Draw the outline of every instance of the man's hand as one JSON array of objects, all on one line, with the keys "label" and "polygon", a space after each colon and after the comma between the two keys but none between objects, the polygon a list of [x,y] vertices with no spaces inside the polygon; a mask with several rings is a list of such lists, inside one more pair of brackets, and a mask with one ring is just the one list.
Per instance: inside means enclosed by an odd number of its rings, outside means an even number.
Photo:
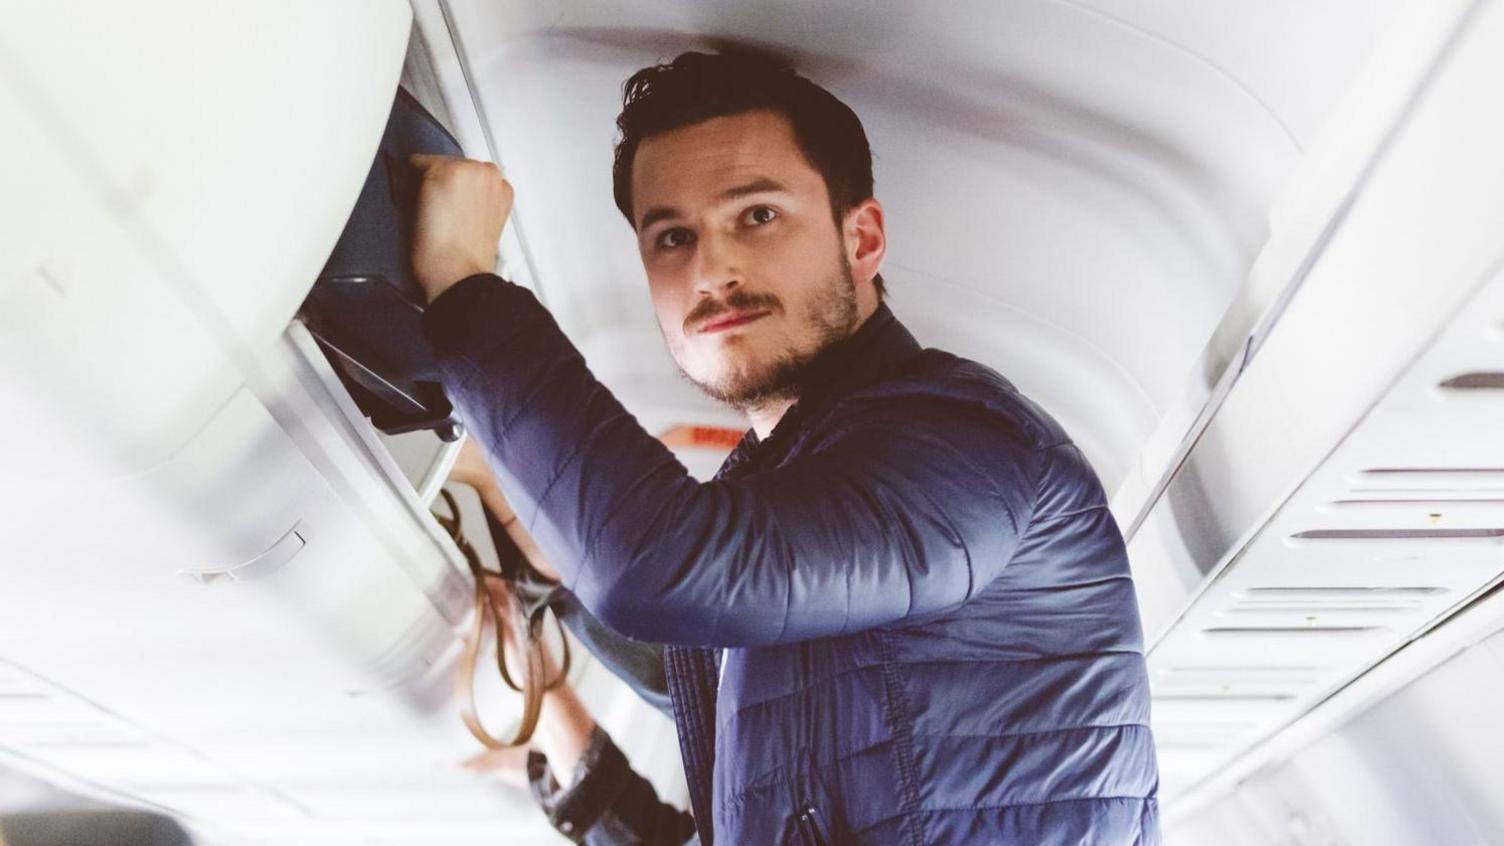
[{"label": "man's hand", "polygon": [[413,242],[413,266],[416,277],[430,303],[456,282],[476,274],[493,272],[497,261],[497,244],[512,207],[513,189],[493,163],[431,155],[415,155],[409,161],[422,172]]}]

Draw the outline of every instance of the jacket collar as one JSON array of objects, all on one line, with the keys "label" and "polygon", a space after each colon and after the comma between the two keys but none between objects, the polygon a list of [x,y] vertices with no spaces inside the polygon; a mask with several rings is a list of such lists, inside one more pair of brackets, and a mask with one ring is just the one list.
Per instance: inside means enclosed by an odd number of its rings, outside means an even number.
[{"label": "jacket collar", "polygon": [[921,348],[915,338],[896,318],[886,304],[880,302],[875,312],[851,335],[832,344],[818,354],[800,377],[798,405],[804,406],[850,392],[894,374]]},{"label": "jacket collar", "polygon": [[922,347],[884,303],[880,303],[873,314],[852,334],[826,347],[807,366],[799,379],[798,400],[784,415],[766,440],[760,439],[754,431],[748,430],[721,468],[716,477],[726,476],[757,454],[782,451],[761,447],[791,439],[816,412],[840,397],[897,373]]}]

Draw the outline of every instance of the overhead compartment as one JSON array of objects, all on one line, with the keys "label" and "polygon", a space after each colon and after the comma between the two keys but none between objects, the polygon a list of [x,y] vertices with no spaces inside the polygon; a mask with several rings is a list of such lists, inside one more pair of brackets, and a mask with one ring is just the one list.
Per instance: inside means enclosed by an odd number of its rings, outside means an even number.
[{"label": "overhead compartment", "polygon": [[91,4],[87,13],[55,3],[9,7],[0,37],[0,104],[6,117],[4,155],[0,165],[0,223],[5,233],[0,259],[0,386],[11,409],[0,430],[6,468],[30,478],[70,471],[98,477],[144,470],[185,443],[254,368],[257,349],[279,336],[330,251],[352,207],[388,113],[407,43],[412,12],[404,2],[261,3],[225,10],[200,3]]},{"label": "overhead compartment", "polygon": [[0,163],[0,636],[0,761],[103,799],[167,809],[211,828],[246,823],[307,835],[316,816],[346,826],[345,809],[402,818],[403,793],[492,831],[517,805],[452,767],[474,747],[449,702],[450,669],[470,589],[458,550],[426,512],[454,454],[436,439],[385,441],[360,413],[301,324],[290,322],[349,216],[386,121],[410,41],[411,11],[405,2],[280,3],[223,8],[185,2],[75,9],[34,4],[10,10],[0,37],[0,111],[7,119]]},{"label": "overhead compartment", "polygon": [[[284,645],[337,663],[319,670],[348,691],[393,684],[434,658],[432,642],[398,661],[399,642],[419,628],[431,642],[454,624],[464,583],[420,511],[376,533],[351,491],[364,484],[367,499],[400,498],[401,473],[348,478],[308,443],[311,424],[288,412],[276,419],[260,398],[281,395],[268,355],[331,249],[369,166],[406,53],[412,13],[404,3],[261,4],[228,14],[192,3],[164,2],[128,9],[103,5],[84,17],[45,5],[14,9],[0,40],[0,106],[8,117],[6,155],[0,158],[0,226],[7,234],[0,265],[0,386],[8,413],[0,417],[0,537],[4,537],[10,657],[67,669],[96,664],[93,619],[132,619],[158,672],[186,671],[197,655],[277,655],[279,636],[265,637],[276,618],[303,634]],[[78,585],[115,585],[99,615],[54,628],[95,600]],[[407,532],[429,540],[423,549],[390,540]],[[333,453],[361,443],[345,430]],[[239,602],[265,603],[258,622]]]},{"label": "overhead compartment", "polygon": [[[20,120],[37,124],[84,181],[91,198],[152,249],[160,270],[197,311],[212,308],[233,340],[252,345],[273,339],[293,313],[348,217],[386,119],[409,37],[411,8],[399,0],[338,0],[316,3],[276,0],[226,7],[183,0],[156,0],[145,4],[90,4],[86,10],[54,4],[17,4],[9,8],[0,38],[0,75],[24,102]],[[23,195],[33,214],[61,206],[45,191]],[[7,136],[7,152],[27,163],[32,150],[14,148]]]},{"label": "overhead compartment", "polygon": [[[71,728],[57,725],[67,709],[49,707],[49,720],[0,707],[0,755],[19,754],[32,765],[111,788],[125,797],[156,802],[169,793],[188,803],[168,805],[187,813],[209,799],[228,814],[238,795],[257,796],[274,786],[241,759],[267,737],[306,734],[350,738],[346,725],[389,736],[416,762],[457,758],[466,746],[445,742],[447,662],[467,592],[451,551],[426,535],[414,515],[373,533],[366,508],[343,499],[255,395],[242,388],[182,450],[148,472],[114,480],[74,484],[36,524],[7,530],[6,589],[0,596],[0,656],[81,716]],[[400,477],[380,487],[367,480],[366,499],[395,498]]]},{"label": "overhead compartment", "polygon": [[0,255],[0,390],[8,412],[0,417],[0,461],[5,468],[4,505],[19,506],[42,486],[137,474],[167,459],[207,423],[244,380],[227,347],[233,342],[205,327],[185,301],[171,261],[100,193],[98,184],[59,141],[39,112],[18,91],[15,79],[0,73],[0,111],[7,115],[6,154],[0,157],[0,227],[6,233]]}]

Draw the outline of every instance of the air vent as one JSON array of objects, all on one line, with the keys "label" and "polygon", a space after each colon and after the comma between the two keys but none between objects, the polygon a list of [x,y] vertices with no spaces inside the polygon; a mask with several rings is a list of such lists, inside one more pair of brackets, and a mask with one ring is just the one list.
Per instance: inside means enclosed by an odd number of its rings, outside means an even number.
[{"label": "air vent", "polygon": [[1363,617],[1413,614],[1424,610],[1430,597],[1436,593],[1445,593],[1445,589],[1424,587],[1372,588],[1255,588],[1234,592],[1228,605],[1216,612],[1219,617],[1264,617],[1287,623],[1299,622],[1303,631],[1312,626],[1347,621]]},{"label": "air vent", "polygon": [[1353,616],[1403,614],[1415,613],[1420,610],[1419,605],[1404,604],[1330,605],[1290,605],[1269,603],[1271,604],[1242,604],[1217,612],[1219,616],[1254,615],[1280,615],[1303,616],[1311,618],[1349,615]]},{"label": "air vent", "polygon": [[1387,546],[1396,541],[1409,545],[1424,544],[1455,546],[1504,546],[1504,529],[1498,528],[1406,528],[1402,529],[1339,529],[1303,531],[1290,535],[1286,542],[1288,546],[1297,547],[1339,544],[1350,546]]},{"label": "air vent", "polygon": [[1389,608],[1396,607],[1418,607],[1425,603],[1423,599],[1413,597],[1335,598],[1320,600],[1299,595],[1285,598],[1252,598],[1235,601],[1233,607],[1253,609],[1308,608],[1314,607],[1325,608],[1379,607]]},{"label": "air vent", "polygon": [[1504,491],[1504,468],[1492,467],[1458,468],[1373,468],[1364,470],[1351,480],[1353,492],[1443,492],[1464,494],[1482,491]]},{"label": "air vent", "polygon": [[1469,509],[1504,508],[1504,498],[1432,498],[1428,499],[1340,499],[1318,506],[1321,511],[1338,511],[1404,513],[1427,517],[1438,521],[1449,509]]},{"label": "air vent", "polygon": [[1211,666],[1196,666],[1192,665],[1161,669],[1154,672],[1156,678],[1167,680],[1189,678],[1200,679],[1204,678],[1234,676],[1241,678],[1286,679],[1292,676],[1302,677],[1323,672],[1330,668],[1318,666],[1219,665]]},{"label": "air vent", "polygon": [[1260,639],[1323,636],[1325,638],[1364,637],[1390,630],[1386,626],[1339,626],[1313,625],[1311,626],[1268,626],[1214,627],[1202,629],[1201,633],[1204,637],[1220,639]]},{"label": "air vent", "polygon": [[1204,702],[1234,701],[1243,702],[1278,702],[1287,701],[1295,698],[1293,694],[1277,693],[1204,692],[1206,693],[1156,693],[1152,695],[1153,701]]},{"label": "air vent", "polygon": [[1320,680],[1320,670],[1314,667],[1233,667],[1179,668],[1154,673],[1151,679],[1151,692],[1155,700],[1186,701],[1281,701],[1290,699],[1310,688]]},{"label": "air vent", "polygon": [[1303,598],[1328,597],[1361,597],[1365,599],[1376,597],[1399,597],[1430,596],[1448,593],[1448,588],[1432,586],[1405,586],[1383,587],[1357,586],[1269,586],[1248,588],[1234,593],[1234,596],[1261,597],[1277,596],[1282,597],[1298,596]]},{"label": "air vent", "polygon": [[1504,372],[1470,372],[1453,377],[1440,383],[1438,387],[1450,391],[1497,391],[1504,390]]},{"label": "air vent", "polygon": [[1458,539],[1497,538],[1504,537],[1504,529],[1494,528],[1482,528],[1480,529],[1368,529],[1314,530],[1298,532],[1290,537],[1294,539],[1317,540],[1381,539],[1386,540],[1409,539]]}]

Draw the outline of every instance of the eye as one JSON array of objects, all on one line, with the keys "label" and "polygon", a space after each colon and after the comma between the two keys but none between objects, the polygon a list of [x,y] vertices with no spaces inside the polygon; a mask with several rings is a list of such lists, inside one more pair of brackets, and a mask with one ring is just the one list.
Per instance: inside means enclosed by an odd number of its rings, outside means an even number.
[{"label": "eye", "polygon": [[770,207],[761,205],[751,207],[742,215],[745,222],[751,225],[758,226],[769,223],[778,217],[778,213]]},{"label": "eye", "polygon": [[656,246],[662,249],[671,249],[686,246],[693,242],[693,234],[687,229],[680,227],[668,229],[659,234],[655,240]]}]

